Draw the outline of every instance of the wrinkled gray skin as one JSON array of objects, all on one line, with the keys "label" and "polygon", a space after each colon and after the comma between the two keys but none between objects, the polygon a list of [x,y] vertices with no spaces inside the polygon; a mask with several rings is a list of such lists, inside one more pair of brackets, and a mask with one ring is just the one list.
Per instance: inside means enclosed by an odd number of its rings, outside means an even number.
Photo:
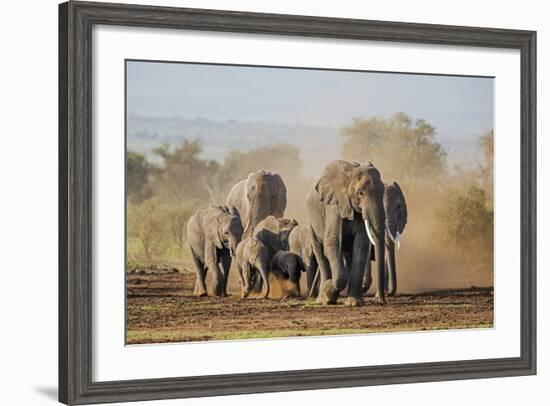
[{"label": "wrinkled gray skin", "polygon": [[[289,236],[289,245],[290,251],[300,256],[304,264],[306,275],[308,294],[311,297],[316,297],[318,294],[318,283],[314,284],[314,280],[317,273],[318,265],[318,258],[322,257],[320,244],[315,239],[313,230],[310,224],[306,223],[299,225],[292,230]],[[328,269],[328,264],[325,264],[325,269]]]},{"label": "wrinkled gray skin", "polygon": [[252,173],[245,179],[237,183],[230,191],[226,200],[226,205],[236,207],[240,214],[244,229],[244,238],[251,236],[254,229],[260,221],[270,215],[272,215],[278,218],[283,217],[287,202],[286,195],[286,188],[284,182],[279,174],[262,170]]},{"label": "wrinkled gray skin", "polygon": [[[261,241],[266,246],[268,255],[268,264],[270,264],[272,259],[278,251],[289,251],[289,236],[291,232],[298,224],[295,219],[280,218],[270,215],[265,218],[257,224],[253,231],[253,236]],[[257,278],[253,275],[255,285],[254,289],[257,293],[262,290],[262,282],[266,282],[263,279]]]},{"label": "wrinkled gray skin", "polygon": [[269,255],[269,251],[265,244],[260,240],[251,236],[242,240],[237,248],[236,255],[236,266],[241,285],[241,298],[247,298],[255,286],[256,273],[259,273],[266,287],[263,298],[268,298],[270,288],[268,278],[268,273],[270,262]]},{"label": "wrinkled gray skin", "polygon": [[206,281],[206,275],[209,270],[213,272],[214,280],[213,295],[218,296],[227,296],[227,285],[232,258],[241,239],[243,230],[239,214],[236,209],[223,206],[212,206],[195,213],[189,220],[187,226],[187,238],[197,277],[194,294],[198,296],[207,296]]},{"label": "wrinkled gray skin", "polygon": [[299,255],[296,254],[289,251],[278,251],[272,259],[271,263],[270,272],[275,274],[277,277],[287,279],[293,286],[293,293],[289,296],[300,296],[300,283],[301,273],[305,271],[304,263]]},{"label": "wrinkled gray skin", "polygon": [[[407,222],[407,207],[405,198],[401,189],[397,182],[385,185],[384,200],[384,205],[386,216],[386,234],[385,243],[386,247],[385,268],[385,290],[389,296],[393,296],[397,290],[396,249],[397,234],[402,235],[405,229]],[[372,280],[370,261],[368,261],[363,284],[363,292],[366,293],[370,287]]]},{"label": "wrinkled gray skin", "polygon": [[385,304],[384,283],[385,231],[385,213],[383,204],[384,186],[378,170],[370,163],[364,165],[338,160],[327,165],[318,181],[309,192],[306,201],[307,215],[315,236],[322,246],[323,256],[329,262],[331,275],[323,266],[319,268],[320,278],[320,289],[317,301],[323,304],[335,304],[341,291],[349,286],[347,304],[353,306],[363,305],[362,290],[362,283],[371,242],[366,231],[365,219],[368,221],[375,248],[378,282],[378,303]]}]

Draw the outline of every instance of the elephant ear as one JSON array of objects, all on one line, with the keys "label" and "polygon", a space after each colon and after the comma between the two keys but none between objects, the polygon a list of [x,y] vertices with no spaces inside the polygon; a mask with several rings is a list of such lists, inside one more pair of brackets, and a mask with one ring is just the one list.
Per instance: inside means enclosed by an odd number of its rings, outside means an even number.
[{"label": "elephant ear", "polygon": [[401,220],[402,220],[398,226],[401,233],[402,233],[407,223],[408,212],[407,211],[407,206],[405,198],[401,188],[400,187],[398,183],[394,181],[393,185],[399,193],[403,210]]},{"label": "elephant ear", "polygon": [[272,173],[272,178],[276,186],[276,192],[271,201],[272,206],[271,206],[274,211],[273,213],[276,217],[280,217],[284,216],[284,212],[286,208],[287,202],[287,192],[285,184],[281,176],[277,173]]},{"label": "elephant ear", "polygon": [[206,219],[204,226],[205,236],[207,240],[213,242],[218,249],[222,249],[223,247],[222,241],[220,237],[219,230],[221,222],[227,213],[219,207],[211,207],[209,211],[210,212]]},{"label": "elephant ear", "polygon": [[339,160],[331,163],[326,167],[315,187],[316,190],[320,197],[321,202],[330,205],[337,205],[338,211],[341,218],[352,220],[354,216],[354,212],[349,199],[347,192],[349,182],[352,171],[356,166],[345,161]]}]

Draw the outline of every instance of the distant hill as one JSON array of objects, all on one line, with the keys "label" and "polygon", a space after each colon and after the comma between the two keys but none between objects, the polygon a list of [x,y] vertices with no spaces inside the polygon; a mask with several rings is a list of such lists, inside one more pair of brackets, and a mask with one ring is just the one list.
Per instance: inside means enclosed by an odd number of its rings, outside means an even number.
[{"label": "distant hill", "polygon": [[338,129],[326,127],[317,127],[299,124],[288,124],[271,122],[233,121],[235,120],[220,121],[203,118],[163,117],[146,116],[130,114],[127,121],[128,136],[127,140],[128,149],[143,153],[151,157],[151,150],[163,143],[171,145],[177,145],[186,139],[191,140],[200,140],[203,149],[202,158],[214,159],[219,161],[223,160],[228,151],[236,149],[243,150],[283,143],[294,145],[300,150],[301,158],[304,164],[304,174],[308,176],[315,176],[324,166],[325,162],[339,157],[340,151],[341,136]]},{"label": "distant hill", "polygon": [[[305,176],[317,176],[327,163],[340,157],[342,137],[338,128],[306,125],[298,123],[291,124],[272,122],[223,120],[213,120],[205,118],[187,118],[176,116],[147,116],[129,113],[127,122],[128,136],[128,149],[145,154],[151,159],[155,159],[150,150],[162,144],[176,145],[186,140],[199,140],[203,148],[202,158],[222,161],[229,150],[246,150],[276,144],[285,143],[293,145],[299,149]],[[453,165],[459,164],[464,167],[476,165],[478,154],[476,140],[460,141],[438,137],[439,141],[448,153],[448,164]]]}]

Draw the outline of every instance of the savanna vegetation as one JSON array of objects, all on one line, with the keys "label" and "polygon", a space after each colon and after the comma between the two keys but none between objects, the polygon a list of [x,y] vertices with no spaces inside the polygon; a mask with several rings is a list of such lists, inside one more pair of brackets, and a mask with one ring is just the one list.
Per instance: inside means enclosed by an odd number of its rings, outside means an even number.
[{"label": "savanna vegetation", "polygon": [[[379,168],[385,183],[395,180],[400,183],[407,200],[409,215],[409,223],[403,237],[403,248],[399,255],[401,286],[417,289],[449,286],[492,285],[493,207],[493,132],[479,135],[478,165],[449,165],[447,153],[438,141],[437,129],[421,118],[415,120],[403,113],[398,113],[389,118],[373,117],[355,119],[341,131],[341,158],[363,162],[370,160]],[[203,159],[198,141],[186,140],[176,147],[160,146],[152,151],[153,159],[132,151],[130,145],[127,155],[127,223],[128,245],[127,257],[129,264],[151,265],[166,263],[190,269],[185,240],[185,224],[195,210],[213,203],[223,203],[231,187],[250,173],[261,168],[279,172],[286,183],[288,200],[286,216],[296,218],[300,222],[305,220],[305,197],[314,180],[303,175],[300,150],[292,145],[281,144],[244,151],[231,149],[222,161]],[[327,163],[335,157],[320,157]]]}]

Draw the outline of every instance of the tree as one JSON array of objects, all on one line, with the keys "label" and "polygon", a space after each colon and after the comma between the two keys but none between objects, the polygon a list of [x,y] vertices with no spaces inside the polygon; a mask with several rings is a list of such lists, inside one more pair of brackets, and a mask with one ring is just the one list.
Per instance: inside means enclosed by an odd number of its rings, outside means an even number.
[{"label": "tree", "polygon": [[152,198],[137,205],[129,205],[127,216],[127,231],[128,237],[137,239],[141,244],[145,258],[150,263],[157,257],[165,251],[166,245],[166,229],[163,215],[159,209],[160,205],[158,199]]},{"label": "tree", "polygon": [[160,196],[167,201],[174,201],[194,199],[198,199],[207,201],[211,198],[207,182],[211,178],[219,171],[219,165],[216,161],[200,159],[199,155],[202,151],[199,141],[191,141],[185,140],[182,144],[172,149],[167,145],[163,145],[154,149],[153,153],[162,159],[162,163],[160,167],[156,172],[154,183],[154,192],[156,196]]},{"label": "tree", "polygon": [[128,150],[126,158],[126,191],[128,200],[133,203],[139,203],[151,196],[152,191],[149,183],[149,179],[153,169],[152,165],[147,160],[144,155]]},{"label": "tree", "polygon": [[489,198],[484,190],[476,186],[472,186],[464,192],[460,192],[454,189],[450,189],[441,203],[436,213],[438,220],[438,228],[437,232],[438,236],[441,240],[461,253],[466,254],[476,248],[485,247],[483,251],[492,252],[493,246],[493,212]]},{"label": "tree", "polygon": [[403,113],[396,113],[388,120],[379,117],[361,118],[355,118],[350,125],[342,129],[344,140],[342,151],[343,159],[354,160],[361,162],[372,161],[384,175],[384,179],[397,179],[410,189],[440,179],[445,175],[446,165],[446,154],[442,147],[436,140],[436,129],[423,119],[417,119],[414,123],[410,117]]}]

